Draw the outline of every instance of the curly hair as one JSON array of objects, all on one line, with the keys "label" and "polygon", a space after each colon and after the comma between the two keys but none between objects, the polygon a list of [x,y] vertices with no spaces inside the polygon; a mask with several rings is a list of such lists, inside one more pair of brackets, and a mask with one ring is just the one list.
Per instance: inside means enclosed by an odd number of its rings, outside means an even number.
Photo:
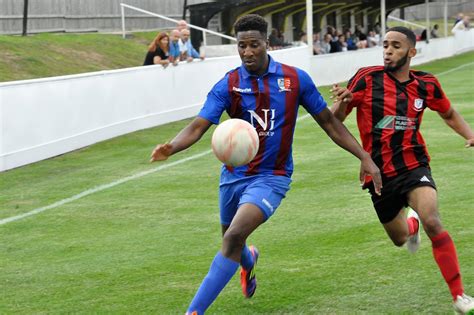
[{"label": "curly hair", "polygon": [[415,33],[411,30],[405,27],[401,26],[398,26],[390,28],[387,31],[387,33],[391,31],[398,32],[404,34],[407,38],[410,43],[413,47],[416,46],[416,37]]},{"label": "curly hair", "polygon": [[244,16],[243,16],[236,21],[234,25],[234,31],[236,35],[238,32],[253,31],[259,31],[262,35],[262,36],[266,38],[267,34],[267,30],[268,24],[262,16],[255,14],[249,14]]}]

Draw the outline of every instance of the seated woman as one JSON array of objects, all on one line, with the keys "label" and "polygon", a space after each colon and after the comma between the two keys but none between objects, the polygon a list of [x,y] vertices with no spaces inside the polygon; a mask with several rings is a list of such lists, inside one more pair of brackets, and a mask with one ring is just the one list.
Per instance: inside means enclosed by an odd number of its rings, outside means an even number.
[{"label": "seated woman", "polygon": [[165,68],[170,64],[168,46],[169,42],[169,37],[167,33],[161,31],[149,46],[147,54],[143,66],[149,65],[160,64]]}]

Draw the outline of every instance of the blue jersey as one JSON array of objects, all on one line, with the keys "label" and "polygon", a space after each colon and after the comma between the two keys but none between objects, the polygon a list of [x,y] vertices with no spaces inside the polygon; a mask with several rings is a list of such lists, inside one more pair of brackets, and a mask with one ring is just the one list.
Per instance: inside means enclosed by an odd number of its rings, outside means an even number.
[{"label": "blue jersey", "polygon": [[231,118],[237,118],[245,120],[254,126],[259,136],[259,149],[256,156],[249,164],[234,168],[225,166],[221,181],[228,182],[236,180],[243,177],[255,175],[275,175],[291,177],[293,170],[292,145],[298,110],[300,104],[311,114],[318,114],[326,107],[326,103],[315,86],[308,74],[300,69],[276,62],[269,56],[268,72],[261,76],[251,75],[243,65],[227,73],[224,78],[219,81],[208,94],[206,101],[198,116],[210,121],[214,124],[218,124],[222,114],[225,110]]}]

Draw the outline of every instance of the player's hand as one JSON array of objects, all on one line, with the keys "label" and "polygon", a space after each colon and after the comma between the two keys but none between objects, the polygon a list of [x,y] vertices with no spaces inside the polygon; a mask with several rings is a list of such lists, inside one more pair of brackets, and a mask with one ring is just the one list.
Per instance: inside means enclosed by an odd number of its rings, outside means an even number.
[{"label": "player's hand", "polygon": [[374,184],[375,191],[377,195],[381,195],[382,183],[381,175],[379,169],[368,154],[361,161],[360,175],[359,179],[360,179],[361,186],[364,184],[366,175],[367,176],[371,176]]},{"label": "player's hand", "polygon": [[466,148],[473,147],[474,147],[474,138],[466,140],[465,148],[466,146]]},{"label": "player's hand", "polygon": [[347,104],[351,102],[353,98],[351,91],[344,87],[340,87],[338,84],[334,84],[330,90],[330,92],[333,94],[329,97],[335,102],[342,102],[345,104]]},{"label": "player's hand", "polygon": [[150,162],[167,160],[170,155],[171,157],[172,151],[172,146],[169,142],[164,144],[158,144],[153,151],[151,155]]}]

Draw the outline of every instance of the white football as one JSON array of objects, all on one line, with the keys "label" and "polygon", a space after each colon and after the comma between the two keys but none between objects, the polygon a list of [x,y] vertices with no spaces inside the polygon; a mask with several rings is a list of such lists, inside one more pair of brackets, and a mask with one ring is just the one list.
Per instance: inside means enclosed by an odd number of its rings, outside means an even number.
[{"label": "white football", "polygon": [[256,156],[259,146],[259,142],[258,135],[254,127],[246,121],[241,119],[229,119],[219,124],[212,135],[212,149],[216,157],[225,164],[232,167],[241,166],[249,163]]}]

